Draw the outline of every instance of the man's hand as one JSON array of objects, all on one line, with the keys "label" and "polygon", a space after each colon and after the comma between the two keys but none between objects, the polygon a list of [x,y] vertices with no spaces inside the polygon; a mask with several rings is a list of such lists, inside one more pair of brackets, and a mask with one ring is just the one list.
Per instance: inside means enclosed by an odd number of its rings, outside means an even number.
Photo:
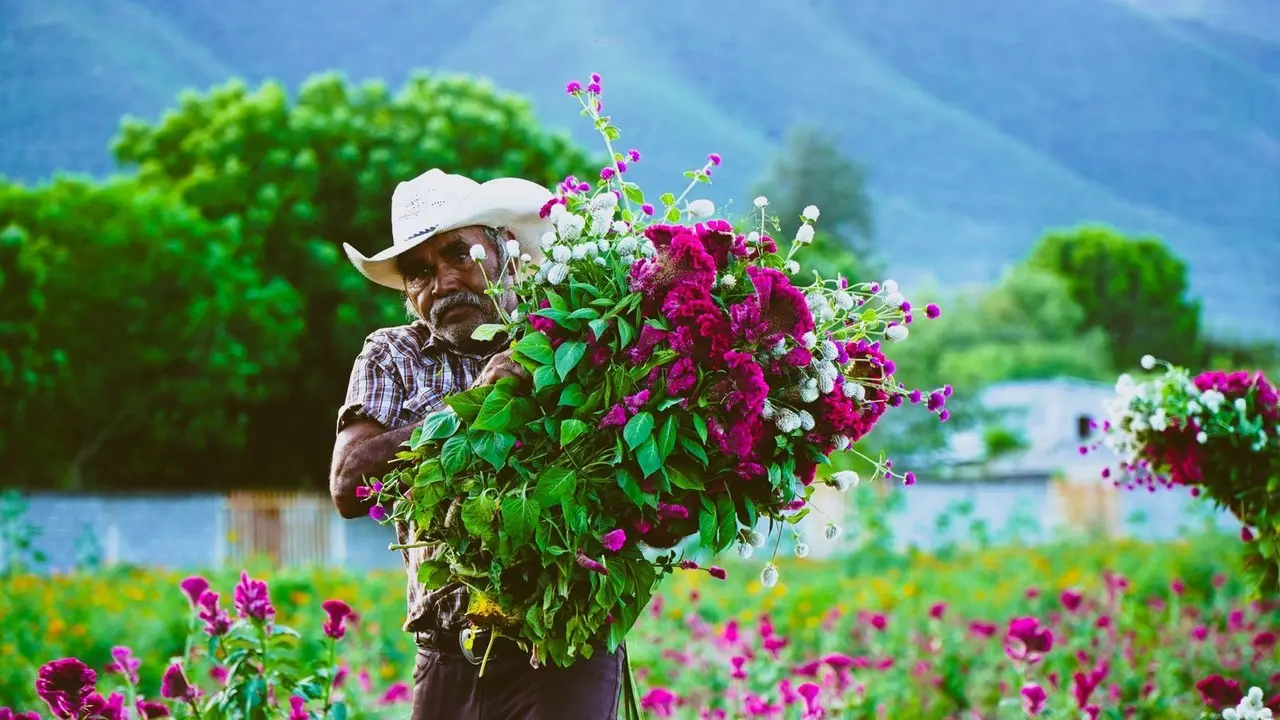
[{"label": "man's hand", "polygon": [[472,387],[496,384],[500,379],[508,377],[517,379],[522,385],[530,381],[529,375],[525,368],[513,359],[512,355],[513,351],[509,349],[494,356],[489,360],[485,367],[473,383]]}]

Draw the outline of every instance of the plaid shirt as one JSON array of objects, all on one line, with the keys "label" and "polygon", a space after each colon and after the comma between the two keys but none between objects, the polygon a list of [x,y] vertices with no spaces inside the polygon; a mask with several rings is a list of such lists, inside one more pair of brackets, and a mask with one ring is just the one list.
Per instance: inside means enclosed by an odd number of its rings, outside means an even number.
[{"label": "plaid shirt", "polygon": [[[352,370],[345,402],[339,413],[337,426],[338,432],[355,419],[368,418],[391,430],[418,422],[431,412],[440,409],[446,396],[467,389],[482,370],[488,358],[465,354],[434,340],[422,322],[378,330],[368,336]],[[406,567],[408,612],[404,630],[411,632],[435,629],[454,630],[465,626],[469,597],[464,585],[452,584],[431,593],[417,580],[419,566],[427,559],[428,548],[402,550]],[[408,543],[413,534],[412,528],[398,521],[394,526],[399,544]]]}]

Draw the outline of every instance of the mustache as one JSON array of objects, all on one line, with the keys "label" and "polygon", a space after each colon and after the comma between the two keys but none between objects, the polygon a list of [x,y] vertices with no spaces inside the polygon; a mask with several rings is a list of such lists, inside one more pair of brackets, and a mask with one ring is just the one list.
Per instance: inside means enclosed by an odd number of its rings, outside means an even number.
[{"label": "mustache", "polygon": [[469,291],[458,291],[437,300],[433,305],[430,312],[430,319],[433,324],[439,324],[443,315],[452,310],[461,307],[469,307],[483,308],[486,300],[482,295]]}]

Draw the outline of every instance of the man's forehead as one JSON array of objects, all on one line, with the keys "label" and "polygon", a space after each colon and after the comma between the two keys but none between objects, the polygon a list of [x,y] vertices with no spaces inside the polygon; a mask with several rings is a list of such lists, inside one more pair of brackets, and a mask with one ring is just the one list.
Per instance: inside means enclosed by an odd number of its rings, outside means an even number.
[{"label": "man's forehead", "polygon": [[405,258],[424,258],[440,251],[452,244],[459,242],[474,244],[483,240],[483,231],[477,227],[464,227],[436,235],[405,253]]}]

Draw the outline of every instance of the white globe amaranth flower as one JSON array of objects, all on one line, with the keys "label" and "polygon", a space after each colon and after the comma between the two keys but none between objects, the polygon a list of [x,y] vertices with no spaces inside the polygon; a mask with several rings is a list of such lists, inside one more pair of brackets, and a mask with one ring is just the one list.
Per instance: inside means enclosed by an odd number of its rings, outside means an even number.
[{"label": "white globe amaranth flower", "polygon": [[824,376],[819,379],[819,389],[822,395],[830,395],[835,391],[836,383],[836,378],[829,378]]},{"label": "white globe amaranth flower", "polygon": [[753,231],[747,235],[746,239],[747,245],[756,245],[759,243],[761,236],[759,232]]},{"label": "white globe amaranth flower", "polygon": [[652,241],[646,239],[640,246],[640,251],[643,256],[647,257],[651,257],[656,254],[657,250],[656,247]]},{"label": "white globe amaranth flower", "polygon": [[1196,434],[1196,439],[1199,444],[1203,444],[1207,443],[1208,437],[1207,432],[1201,431]]},{"label": "white globe amaranth flower", "polygon": [[864,386],[856,382],[848,381],[842,387],[842,391],[845,397],[853,399],[858,402],[864,401],[866,391]]},{"label": "white globe amaranth flower", "polygon": [[520,255],[520,261],[523,263],[528,263],[532,262],[532,257],[529,253],[525,253]]},{"label": "white globe amaranth flower", "polygon": [[766,196],[758,196],[754,199],[753,203],[756,208],[763,208],[767,206],[769,201]]},{"label": "white globe amaranth flower", "polygon": [[1159,408],[1152,416],[1149,421],[1150,428],[1156,432],[1163,432],[1168,426],[1168,420],[1166,412],[1164,408]]},{"label": "white globe amaranth flower", "polygon": [[766,400],[764,404],[762,409],[761,414],[764,419],[769,419],[773,417],[775,413],[774,407],[770,401]]},{"label": "white globe amaranth flower", "polygon": [[1156,365],[1156,359],[1151,354],[1146,354],[1141,357],[1140,362],[1141,367],[1146,370],[1153,370]]},{"label": "white globe amaranth flower", "polygon": [[621,220],[616,220],[612,225],[612,231],[616,234],[625,234],[629,230],[627,223]]},{"label": "white globe amaranth flower", "polygon": [[750,559],[752,557],[755,548],[750,544],[743,542],[739,542],[736,549],[739,557],[744,560]]},{"label": "white globe amaranth flower", "polygon": [[618,205],[618,199],[613,191],[605,191],[596,195],[590,200],[589,205],[590,210],[593,214],[605,211],[611,212],[615,210]]},{"label": "white globe amaranth flower", "polygon": [[842,310],[847,311],[853,309],[856,305],[856,300],[850,293],[843,291],[839,291],[834,295],[835,304]]},{"label": "white globe amaranth flower", "polygon": [[540,237],[540,247],[545,251],[549,250],[554,246],[557,241],[557,234],[553,231],[547,231]]},{"label": "white globe amaranth flower", "polygon": [[585,220],[580,216],[566,212],[559,217],[555,224],[559,236],[562,240],[571,241],[578,239],[585,228]]},{"label": "white globe amaranth flower", "polygon": [[895,291],[887,294],[884,300],[885,304],[892,307],[901,307],[905,301],[905,297],[899,292]]},{"label": "white globe amaranth flower", "polygon": [[573,254],[572,250],[568,247],[563,245],[558,245],[552,251],[552,257],[555,262],[561,264],[569,262],[572,258]]},{"label": "white globe amaranth flower", "polygon": [[799,558],[805,558],[810,555],[811,549],[807,543],[802,542],[798,542],[794,548],[795,555]]},{"label": "white globe amaranth flower", "polygon": [[514,258],[519,256],[521,248],[519,242],[515,240],[507,240],[504,245],[507,256]]},{"label": "white globe amaranth flower", "polygon": [[900,342],[906,340],[909,335],[909,331],[907,327],[901,324],[889,326],[885,332],[886,338],[895,342]]},{"label": "white globe amaranth flower", "polygon": [[827,525],[824,530],[824,537],[828,540],[834,540],[840,535],[840,528],[833,523]]},{"label": "white globe amaranth flower", "polygon": [[597,265],[601,267],[607,266],[607,260],[603,257],[596,257],[593,262]]},{"label": "white globe amaranth flower", "polygon": [[763,547],[766,541],[765,535],[756,530],[751,530],[748,534],[748,542],[756,548]]},{"label": "white globe amaranth flower", "polygon": [[635,253],[638,248],[638,241],[636,237],[632,236],[628,236],[619,240],[615,248],[617,253],[621,255],[630,255]]},{"label": "white globe amaranth flower", "polygon": [[887,294],[892,294],[898,292],[899,286],[895,279],[886,279],[882,285],[883,291]]},{"label": "white globe amaranth flower", "polygon": [[807,410],[801,410],[798,413],[802,429],[807,432],[813,430],[816,426],[815,418]]},{"label": "white globe amaranth flower", "polygon": [[736,276],[729,274],[724,274],[720,280],[720,286],[727,288],[732,288],[736,286],[737,282]]},{"label": "white globe amaranth flower", "polygon": [[787,261],[784,266],[784,269],[787,274],[794,275],[800,273],[800,266],[798,262],[793,260],[791,261]]},{"label": "white globe amaranth flower", "polygon": [[1234,406],[1236,410],[1242,412],[1246,411],[1247,407],[1247,401],[1243,398],[1237,398],[1234,402]]},{"label": "white globe amaranth flower", "polygon": [[787,348],[785,339],[779,338],[771,349],[772,354],[776,357],[784,357],[787,353]]},{"label": "white globe amaranth flower", "polygon": [[857,472],[849,470],[844,470],[832,474],[829,478],[832,485],[842,492],[847,491],[849,488],[858,486],[860,482],[860,477]]},{"label": "white globe amaranth flower", "polygon": [[795,412],[789,409],[783,409],[776,414],[776,424],[780,431],[785,434],[789,434],[801,428],[801,419]]},{"label": "white globe amaranth flower", "polygon": [[482,262],[487,259],[487,252],[484,246],[479,244],[471,245],[469,252],[470,258],[476,262]]},{"label": "white globe amaranth flower", "polygon": [[688,214],[693,217],[699,219],[703,219],[710,218],[715,212],[715,206],[713,202],[707,199],[700,199],[692,201],[688,204],[687,209]]},{"label": "white globe amaranth flower", "polygon": [[[828,339],[822,341],[819,352],[823,359],[829,361],[836,359],[839,354],[839,349],[834,341]],[[832,365],[833,371],[834,369],[834,365]]]},{"label": "white globe amaranth flower", "polygon": [[599,253],[603,255],[608,253],[610,249],[610,245],[609,241],[603,238],[599,238],[595,244],[598,249]]},{"label": "white globe amaranth flower", "polygon": [[800,389],[816,389],[818,386],[818,380],[814,378],[805,378],[799,385]]},{"label": "white globe amaranth flower", "polygon": [[594,245],[584,243],[573,246],[572,253],[572,258],[575,260],[582,260],[589,256],[594,249]]},{"label": "white globe amaranth flower", "polygon": [[803,210],[801,214],[804,219],[811,222],[815,221],[819,218],[820,214],[819,208],[815,205],[808,205]]},{"label": "white globe amaranth flower", "polygon": [[808,245],[814,240],[815,232],[813,226],[808,224],[803,224],[797,231],[795,239],[795,243],[801,245]]},{"label": "white globe amaranth flower", "polygon": [[560,262],[554,262],[549,268],[547,274],[547,280],[550,285],[559,285],[565,281],[569,274],[569,269],[568,265]]},{"label": "white globe amaranth flower", "polygon": [[778,568],[772,563],[768,563],[762,570],[760,578],[761,584],[766,588],[772,588],[777,585],[779,577]]},{"label": "white globe amaranth flower", "polygon": [[803,334],[800,339],[802,344],[805,349],[813,349],[817,343],[817,337],[815,333],[810,331]]},{"label": "white globe amaranth flower", "polygon": [[1191,415],[1198,415],[1203,409],[1200,404],[1193,400],[1187,403],[1187,413]]},{"label": "white globe amaranth flower", "polygon": [[805,386],[800,391],[800,397],[802,402],[807,403],[815,402],[820,396],[820,389],[816,386],[812,388]]},{"label": "white globe amaranth flower", "polygon": [[852,444],[851,440],[849,437],[842,435],[837,435],[834,439],[834,443],[837,450],[842,451],[847,450]]},{"label": "white globe amaranth flower", "polygon": [[567,213],[566,207],[560,203],[554,203],[549,212],[549,218],[553,223],[559,220],[560,217]]}]

